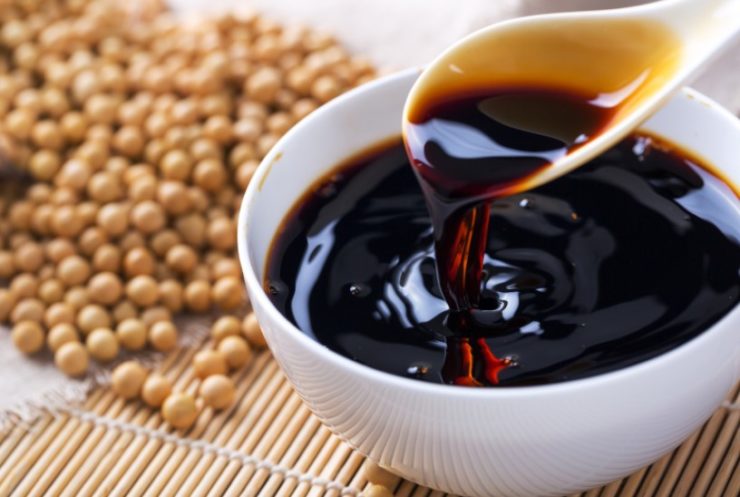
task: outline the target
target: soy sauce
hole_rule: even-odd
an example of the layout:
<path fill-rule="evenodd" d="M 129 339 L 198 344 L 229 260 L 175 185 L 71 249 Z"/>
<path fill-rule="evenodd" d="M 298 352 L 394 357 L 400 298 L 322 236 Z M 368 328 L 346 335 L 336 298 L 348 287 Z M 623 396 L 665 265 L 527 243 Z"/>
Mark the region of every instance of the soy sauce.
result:
<path fill-rule="evenodd" d="M 490 224 L 489 233 L 478 241 L 483 248 L 477 305 L 466 312 L 451 312 L 436 271 L 435 236 L 425 200 L 400 140 L 382 144 L 345 162 L 315 184 L 297 202 L 274 239 L 265 270 L 265 288 L 278 309 L 303 332 L 342 355 L 378 370 L 427 382 L 480 386 L 518 386 L 557 383 L 612 371 L 655 357 L 696 337 L 737 305 L 740 299 L 740 221 L 737 195 L 729 186 L 687 154 L 654 137 L 637 134 L 584 167 L 532 191 L 497 198 L 479 212 L 479 221 Z M 445 191 L 451 204 L 472 192 Z M 540 163 L 534 153 L 530 169 L 535 171 Z"/>
<path fill-rule="evenodd" d="M 483 31 L 444 53 L 418 78 L 405 104 L 403 124 L 404 142 L 423 191 L 431 217 L 434 232 L 437 272 L 440 288 L 450 311 L 448 326 L 455 331 L 456 339 L 449 342 L 445 370 L 460 384 L 475 386 L 482 384 L 471 375 L 480 362 L 489 373 L 485 381 L 496 384 L 499 373 L 515 362 L 494 353 L 479 336 L 482 325 L 488 336 L 507 325 L 499 314 L 503 301 L 483 299 L 484 258 L 491 231 L 489 211 L 491 202 L 541 185 L 557 162 L 596 138 L 630 112 L 641 112 L 641 104 L 657 97 L 663 85 L 677 69 L 682 56 L 682 45 L 670 29 L 656 22 L 633 19 L 602 22 L 582 18 L 528 29 L 525 21 L 519 26 Z"/>
<path fill-rule="evenodd" d="M 405 125 L 405 142 L 408 153 L 426 197 L 434 229 L 440 285 L 448 304 L 453 311 L 462 312 L 478 307 L 483 259 L 488 232 L 488 209 L 491 200 L 508 194 L 522 183 L 599 134 L 612 120 L 618 105 L 604 106 L 590 96 L 542 88 L 525 88 L 515 87 L 484 91 L 480 94 L 448 99 L 416 109 Z"/>
<path fill-rule="evenodd" d="M 504 302 L 496 301 L 481 303 L 481 295 L 484 261 L 489 233 L 490 201 L 527 188 L 528 181 L 601 133 L 612 121 L 624 102 L 623 98 L 604 99 L 592 94 L 538 87 L 516 87 L 508 88 L 496 87 L 419 99 L 408 106 L 404 122 L 404 143 L 425 196 L 433 227 L 437 273 L 441 290 L 451 312 L 448 323 L 458 336 L 459 345 L 450 341 L 445 369 L 461 385 L 476 386 L 480 384 L 470 373 L 475 367 L 474 343 L 479 327 L 477 316 L 484 315 L 490 333 L 506 325 L 498 310 Z M 498 357 L 478 338 L 479 356 L 485 368 L 494 372 L 487 375 L 488 383 L 497 383 L 498 372 L 510 366 L 511 360 Z"/>
<path fill-rule="evenodd" d="M 611 125 L 656 96 L 678 68 L 683 57 L 683 45 L 672 29 L 656 21 L 636 18 L 601 19 L 564 19 L 549 24 L 521 22 L 481 31 L 442 54 L 417 80 L 406 101 L 403 123 L 404 140 L 427 200 L 435 232 L 440 284 L 451 311 L 464 314 L 479 307 L 482 256 L 488 232 L 488 203 L 493 199 L 530 189 L 541 182 L 534 181 L 544 170 L 599 135 Z M 467 320 L 463 314 L 458 320 L 463 329 Z"/>

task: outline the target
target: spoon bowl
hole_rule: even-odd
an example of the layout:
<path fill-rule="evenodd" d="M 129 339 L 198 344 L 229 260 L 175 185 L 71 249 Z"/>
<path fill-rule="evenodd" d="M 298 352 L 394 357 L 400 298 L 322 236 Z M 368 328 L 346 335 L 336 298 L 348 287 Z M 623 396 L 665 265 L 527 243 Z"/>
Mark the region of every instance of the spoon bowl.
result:
<path fill-rule="evenodd" d="M 424 119 L 422 111 L 449 98 L 508 88 L 546 87 L 552 91 L 586 96 L 590 104 L 608 113 L 608 118 L 588 136 L 578 136 L 578 118 L 573 129 L 568 129 L 568 113 L 545 106 L 530 102 L 535 111 L 521 112 L 523 100 L 485 110 L 491 117 L 504 125 L 571 143 L 566 153 L 496 194 L 511 194 L 535 188 L 580 166 L 612 147 L 651 115 L 680 87 L 726 47 L 740 30 L 740 0 L 664 0 L 636 7 L 601 11 L 555 14 L 529 17 L 493 25 L 470 35 L 443 53 L 426 68 L 410 92 L 403 114 L 405 140 L 410 149 L 422 142 L 414 126 Z"/>

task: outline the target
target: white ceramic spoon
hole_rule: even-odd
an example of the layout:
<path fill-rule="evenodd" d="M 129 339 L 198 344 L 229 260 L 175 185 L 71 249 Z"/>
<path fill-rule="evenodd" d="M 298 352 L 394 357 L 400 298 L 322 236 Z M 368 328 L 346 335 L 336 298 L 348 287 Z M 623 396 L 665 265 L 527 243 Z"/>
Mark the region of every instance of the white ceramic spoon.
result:
<path fill-rule="evenodd" d="M 508 21 L 490 26 L 468 36 L 439 56 L 421 75 L 409 94 L 404 112 L 404 123 L 412 116 L 411 110 L 419 101 L 434 97 L 435 93 L 453 94 L 474 87 L 482 90 L 486 87 L 547 84 L 596 96 L 606 106 L 621 102 L 612 119 L 596 136 L 517 185 L 516 191 L 528 190 L 569 172 L 602 153 L 621 140 L 658 109 L 677 88 L 684 84 L 731 42 L 740 29 L 740 0 L 665 0 L 634 7 L 611 10 L 542 15 Z"/>

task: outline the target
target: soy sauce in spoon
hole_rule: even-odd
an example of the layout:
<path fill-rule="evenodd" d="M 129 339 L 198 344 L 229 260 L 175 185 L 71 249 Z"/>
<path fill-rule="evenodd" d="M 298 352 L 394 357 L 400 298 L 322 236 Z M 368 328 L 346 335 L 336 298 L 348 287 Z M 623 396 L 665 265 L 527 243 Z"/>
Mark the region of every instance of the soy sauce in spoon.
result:
<path fill-rule="evenodd" d="M 454 383 L 477 385 L 469 373 L 476 357 L 485 359 L 484 368 L 499 371 L 511 365 L 510 359 L 497 357 L 491 350 L 473 350 L 478 342 L 471 336 L 487 326 L 493 333 L 502 320 L 498 302 L 481 302 L 481 285 L 485 248 L 496 227 L 489 227 L 491 200 L 520 192 L 547 181 L 541 177 L 553 176 L 553 168 L 573 157 L 580 149 L 603 137 L 613 124 L 656 93 L 675 72 L 681 57 L 681 45 L 669 29 L 658 23 L 641 20 L 613 20 L 607 30 L 597 21 L 578 19 L 546 23 L 534 29 L 498 29 L 463 43 L 446 52 L 422 74 L 407 100 L 403 126 L 406 149 L 425 196 L 433 224 L 438 277 L 442 293 L 450 308 L 447 324 L 455 333 L 447 342 L 446 376 L 457 378 Z"/>

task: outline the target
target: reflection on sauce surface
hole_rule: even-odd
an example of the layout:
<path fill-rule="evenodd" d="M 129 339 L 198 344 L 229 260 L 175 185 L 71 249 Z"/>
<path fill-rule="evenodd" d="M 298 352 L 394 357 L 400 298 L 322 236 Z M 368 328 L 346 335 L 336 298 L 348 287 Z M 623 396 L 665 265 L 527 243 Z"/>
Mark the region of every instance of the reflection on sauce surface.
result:
<path fill-rule="evenodd" d="M 736 194 L 715 176 L 659 140 L 637 134 L 574 172 L 530 191 L 538 173 L 600 135 L 625 114 L 650 97 L 676 69 L 682 55 L 678 39 L 662 25 L 640 21 L 591 21 L 587 19 L 558 24 L 556 28 L 501 29 L 447 52 L 418 81 L 407 100 L 403 126 L 405 150 L 399 142 L 365 152 L 341 166 L 298 202 L 274 241 L 266 271 L 266 288 L 276 306 L 304 332 L 341 354 L 380 370 L 426 381 L 469 386 L 552 384 L 611 371 L 651 358 L 695 337 L 735 306 L 740 298 L 740 211 Z"/>
<path fill-rule="evenodd" d="M 599 135 L 620 117 L 653 93 L 669 78 L 680 61 L 682 47 L 674 34 L 661 24 L 639 20 L 595 21 L 580 19 L 530 29 L 514 26 L 482 34 L 446 53 L 422 75 L 409 96 L 404 117 L 404 138 L 408 153 L 426 197 L 435 233 L 439 277 L 443 292 L 451 310 L 463 312 L 478 307 L 485 240 L 488 235 L 488 204 L 492 199 L 527 190 L 531 179 L 550 165 Z"/>
<path fill-rule="evenodd" d="M 340 354 L 376 369 L 424 381 L 450 384 L 516 386 L 555 383 L 613 371 L 664 353 L 700 334 L 740 302 L 740 208 L 736 194 L 715 175 L 660 140 L 639 134 L 574 172 L 530 192 L 497 199 L 483 214 L 491 219 L 491 232 L 485 239 L 479 307 L 468 313 L 450 313 L 437 278 L 432 227 L 425 201 L 400 142 L 389 143 L 352 158 L 311 187 L 286 218 L 271 248 L 265 274 L 265 287 L 277 308 L 303 332 Z"/>

